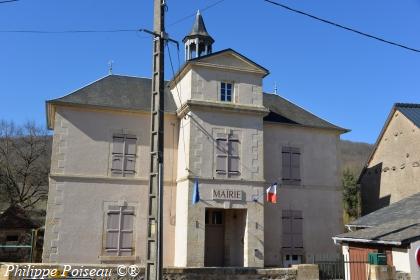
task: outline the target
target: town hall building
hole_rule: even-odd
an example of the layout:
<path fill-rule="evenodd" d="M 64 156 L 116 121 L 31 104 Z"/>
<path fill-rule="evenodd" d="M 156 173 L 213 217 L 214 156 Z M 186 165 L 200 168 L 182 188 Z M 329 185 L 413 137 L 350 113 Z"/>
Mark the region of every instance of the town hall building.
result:
<path fill-rule="evenodd" d="M 212 52 L 214 40 L 207 31 L 202 17 L 198 12 L 192 31 L 184 38 L 186 63 L 165 86 L 164 137 L 164 265 L 182 267 L 225 266 L 261 267 L 282 266 L 307 262 L 316 254 L 334 256 L 340 253 L 330 238 L 342 231 L 342 191 L 340 179 L 339 143 L 341 134 L 348 131 L 320 118 L 276 94 L 263 93 L 263 78 L 269 74 L 268 70 L 245 56 L 231 49 Z M 108 75 L 63 97 L 46 102 L 48 128 L 54 130 L 46 225 L 44 242 L 43 261 L 50 263 L 135 263 L 144 265 L 146 256 L 147 216 L 148 206 L 148 178 L 150 154 L 150 127 L 151 79 L 116 75 Z M 265 203 L 265 189 L 277 181 L 277 203 Z M 195 181 L 199 184 L 200 201 L 193 204 L 192 197 Z"/>

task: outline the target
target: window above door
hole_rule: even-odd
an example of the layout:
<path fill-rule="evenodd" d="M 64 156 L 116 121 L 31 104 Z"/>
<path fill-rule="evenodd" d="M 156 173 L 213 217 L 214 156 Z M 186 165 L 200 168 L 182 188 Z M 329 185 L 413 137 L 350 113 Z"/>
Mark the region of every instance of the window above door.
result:
<path fill-rule="evenodd" d="M 232 102 L 233 98 L 234 91 L 233 87 L 233 83 L 229 82 L 221 82 L 220 91 L 220 101 L 227 102 Z"/>

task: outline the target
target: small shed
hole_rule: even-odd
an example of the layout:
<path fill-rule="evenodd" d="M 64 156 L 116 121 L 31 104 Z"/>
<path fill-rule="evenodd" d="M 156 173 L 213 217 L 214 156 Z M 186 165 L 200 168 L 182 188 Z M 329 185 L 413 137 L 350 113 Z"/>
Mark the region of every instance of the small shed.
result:
<path fill-rule="evenodd" d="M 367 261 L 369 252 L 385 253 L 387 256 L 387 264 L 395 266 L 396 270 L 405 273 L 411 274 L 412 279 L 420 279 L 420 267 L 418 261 L 420 250 L 420 192 L 407 198 L 364 216 L 348 225 L 350 231 L 333 237 L 335 243 L 342 245 L 344 258 L 347 260 L 346 272 L 347 276 L 346 279 L 362 279 L 366 273 L 366 266 L 362 263 Z"/>
<path fill-rule="evenodd" d="M 22 261 L 34 261 L 34 250 L 36 247 L 37 233 L 40 225 L 28 216 L 27 211 L 19 205 L 12 205 L 3 212 L 0 216 L 0 261 L 11 261 L 15 262 Z"/>

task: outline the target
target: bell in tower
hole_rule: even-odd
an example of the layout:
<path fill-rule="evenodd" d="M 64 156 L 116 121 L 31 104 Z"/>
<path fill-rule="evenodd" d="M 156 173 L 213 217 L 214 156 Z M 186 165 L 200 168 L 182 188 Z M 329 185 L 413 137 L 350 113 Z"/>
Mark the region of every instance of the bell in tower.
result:
<path fill-rule="evenodd" d="M 214 43 L 214 39 L 209 35 L 206 29 L 203 18 L 199 11 L 197 11 L 195 21 L 192 30 L 183 40 L 185 47 L 185 60 L 189 60 L 198 57 L 212 53 L 212 44 Z"/>

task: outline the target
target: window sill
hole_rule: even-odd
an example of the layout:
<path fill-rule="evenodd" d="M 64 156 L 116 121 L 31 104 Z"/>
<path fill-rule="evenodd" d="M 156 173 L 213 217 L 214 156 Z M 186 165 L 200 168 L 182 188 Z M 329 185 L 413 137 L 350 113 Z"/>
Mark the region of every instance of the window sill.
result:
<path fill-rule="evenodd" d="M 135 262 L 139 260 L 139 257 L 137 256 L 110 256 L 100 255 L 98 257 L 101 262 Z"/>

